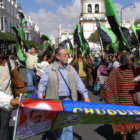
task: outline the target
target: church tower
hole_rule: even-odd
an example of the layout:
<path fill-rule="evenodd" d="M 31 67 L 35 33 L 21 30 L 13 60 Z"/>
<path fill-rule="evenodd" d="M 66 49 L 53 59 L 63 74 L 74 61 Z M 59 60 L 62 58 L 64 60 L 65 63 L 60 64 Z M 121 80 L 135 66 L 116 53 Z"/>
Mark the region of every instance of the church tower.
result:
<path fill-rule="evenodd" d="M 107 17 L 106 19 L 105 15 L 104 0 L 81 0 L 81 8 L 82 6 L 81 10 L 82 9 L 80 17 L 80 21 L 79 21 L 81 26 L 83 26 L 83 30 L 85 38 L 88 39 L 93 32 L 95 32 L 95 30 L 97 30 L 96 24 L 96 20 L 95 17 L 105 24 L 106 24 L 107 20 Z M 89 44 L 91 48 L 96 46 L 97 45 L 90 42 L 89 43 Z"/>

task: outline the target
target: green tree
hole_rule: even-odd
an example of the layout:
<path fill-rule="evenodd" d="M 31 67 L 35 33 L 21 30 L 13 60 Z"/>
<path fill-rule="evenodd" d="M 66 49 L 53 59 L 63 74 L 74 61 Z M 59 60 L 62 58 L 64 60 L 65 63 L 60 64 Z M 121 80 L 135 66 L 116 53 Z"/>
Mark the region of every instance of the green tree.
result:
<path fill-rule="evenodd" d="M 36 47 L 41 46 L 41 44 L 37 42 L 28 40 L 26 41 L 27 43 L 27 48 L 31 48 L 29 47 L 34 46 Z"/>
<path fill-rule="evenodd" d="M 137 26 L 139 23 L 140 25 L 140 19 L 138 19 L 133 23 Z"/>
<path fill-rule="evenodd" d="M 99 43 L 100 43 L 100 39 L 98 31 L 97 30 L 93 33 L 92 33 L 88 39 L 90 42 Z"/>
<path fill-rule="evenodd" d="M 12 44 L 16 44 L 17 42 L 17 40 L 15 36 L 7 33 L 0 32 L 0 47 L 5 48 L 5 50 L 8 46 Z"/>

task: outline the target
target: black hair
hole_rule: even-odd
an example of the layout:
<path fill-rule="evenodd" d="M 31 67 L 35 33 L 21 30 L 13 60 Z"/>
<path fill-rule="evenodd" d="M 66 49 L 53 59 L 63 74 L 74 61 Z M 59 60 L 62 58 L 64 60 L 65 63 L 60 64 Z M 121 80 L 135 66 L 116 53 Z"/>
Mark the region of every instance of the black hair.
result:
<path fill-rule="evenodd" d="M 132 55 L 128 52 L 124 52 L 121 54 L 120 61 L 121 65 L 126 65 L 128 62 L 130 58 L 130 55 Z"/>
<path fill-rule="evenodd" d="M 55 56 L 56 54 L 59 55 L 60 54 L 60 50 L 64 49 L 66 48 L 62 46 L 57 48 L 56 48 L 55 52 Z"/>
<path fill-rule="evenodd" d="M 29 48 L 32 49 L 30 48 L 35 48 L 35 50 L 37 50 L 35 46 L 33 45 Z"/>

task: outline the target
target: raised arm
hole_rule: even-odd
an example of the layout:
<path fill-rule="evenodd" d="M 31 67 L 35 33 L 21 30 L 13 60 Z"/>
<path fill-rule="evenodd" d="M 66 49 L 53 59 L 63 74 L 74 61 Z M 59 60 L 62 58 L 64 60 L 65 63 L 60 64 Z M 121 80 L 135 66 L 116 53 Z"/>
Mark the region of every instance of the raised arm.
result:
<path fill-rule="evenodd" d="M 27 54 L 24 49 L 24 42 L 22 40 L 20 44 L 21 50 L 22 52 L 25 57 L 27 57 Z"/>

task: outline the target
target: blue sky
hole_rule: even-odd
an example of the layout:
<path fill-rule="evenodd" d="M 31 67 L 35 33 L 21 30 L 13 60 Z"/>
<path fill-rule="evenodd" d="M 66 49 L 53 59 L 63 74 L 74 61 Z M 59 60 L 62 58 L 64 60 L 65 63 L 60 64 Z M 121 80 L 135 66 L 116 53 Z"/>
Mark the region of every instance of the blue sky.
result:
<path fill-rule="evenodd" d="M 59 24 L 61 24 L 62 28 L 67 29 L 72 29 L 74 24 L 78 24 L 79 22 L 79 16 L 81 12 L 81 5 L 80 1 L 82 0 L 19 0 L 17 1 L 21 3 L 22 10 L 25 12 L 26 15 L 31 17 L 35 23 L 37 23 L 40 29 L 41 33 L 44 33 L 48 35 L 53 35 L 56 37 Z M 135 9 L 131 6 L 126 9 L 123 11 L 123 15 L 125 19 L 130 18 L 140 18 L 139 10 L 140 8 L 140 0 L 113 0 L 113 1 L 115 4 L 117 11 L 120 11 L 121 8 L 126 5 L 133 2 L 134 4 L 135 2 L 136 7 Z"/>
<path fill-rule="evenodd" d="M 38 3 L 37 0 L 18 0 L 18 2 L 20 2 L 24 12 L 32 11 L 35 12 L 42 8 L 47 9 L 49 11 L 50 11 L 54 12 L 57 8 L 57 6 L 67 7 L 65 6 L 70 5 L 72 4 L 72 0 L 44 0 L 38 0 Z M 124 6 L 128 4 L 133 2 L 140 1 L 140 0 L 113 0 L 114 3 L 118 3 Z M 51 4 L 50 1 L 53 1 Z M 40 3 L 39 5 L 39 1 L 40 1 Z M 46 3 L 44 2 L 46 1 Z M 41 2 L 42 1 L 42 4 Z"/>

